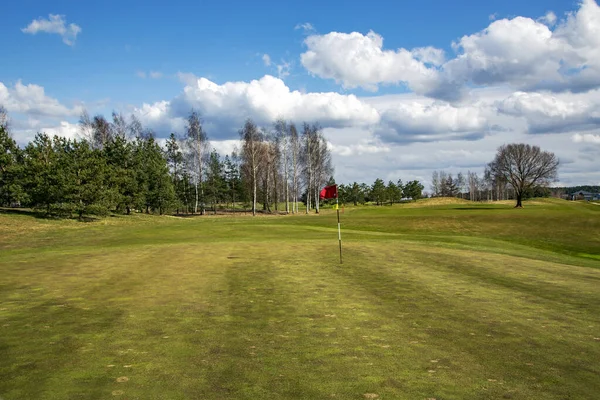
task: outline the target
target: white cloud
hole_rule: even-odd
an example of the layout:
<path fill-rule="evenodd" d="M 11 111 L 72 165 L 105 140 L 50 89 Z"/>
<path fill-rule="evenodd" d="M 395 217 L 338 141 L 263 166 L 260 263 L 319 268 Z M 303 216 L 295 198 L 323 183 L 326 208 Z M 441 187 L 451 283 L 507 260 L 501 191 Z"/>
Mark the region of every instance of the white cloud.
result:
<path fill-rule="evenodd" d="M 499 112 L 511 116 L 524 118 L 528 125 L 528 133 L 555 133 L 588 130 L 600 128 L 600 90 L 594 90 L 587 93 L 575 94 L 566 93 L 562 94 L 517 92 L 496 103 Z"/>
<path fill-rule="evenodd" d="M 304 33 L 310 33 L 315 31 L 315 30 L 314 26 L 310 23 L 306 22 L 306 23 L 297 24 L 294 29 L 296 30 L 300 30 L 300 29 L 304 31 Z"/>
<path fill-rule="evenodd" d="M 375 140 L 371 138 L 359 139 L 359 143 L 351 144 L 348 145 L 328 143 L 332 153 L 345 157 L 352 156 L 361 156 L 367 154 L 389 153 L 391 150 L 389 145 L 383 143 L 379 140 Z"/>
<path fill-rule="evenodd" d="M 0 102 L 10 113 L 20 113 L 32 116 L 40 116 L 61 118 L 73 116 L 78 116 L 82 110 L 82 106 L 77 106 L 70 108 L 60 103 L 58 100 L 46 95 L 43 87 L 38 85 L 33 84 L 23 85 L 20 79 L 12 88 L 6 86 L 0 81 Z"/>
<path fill-rule="evenodd" d="M 146 72 L 142 71 L 137 71 L 136 74 L 139 78 L 145 79 L 147 76 Z"/>
<path fill-rule="evenodd" d="M 262 55 L 262 59 L 265 66 L 270 66 L 271 64 L 271 59 L 269 55 L 265 53 L 265 54 Z"/>
<path fill-rule="evenodd" d="M 585 143 L 600 144 L 600 134 L 581 134 L 577 133 L 572 136 L 572 138 L 573 142 L 578 143 Z"/>
<path fill-rule="evenodd" d="M 280 116 L 299 124 L 304 121 L 321 123 L 332 152 L 338 182 L 373 182 L 377 176 L 385 180 L 418 179 L 428 185 L 433 169 L 444 169 L 453 173 L 470 170 L 481 174 L 486 163 L 492 160 L 498 145 L 514 142 L 526 142 L 556 153 L 563 163 L 559 173 L 562 184 L 585 184 L 600 180 L 597 164 L 599 154 L 600 127 L 589 126 L 590 129 L 560 133 L 530 135 L 533 126 L 547 120 L 554 124 L 578 124 L 596 114 L 593 105 L 600 103 L 595 92 L 584 94 L 521 93 L 503 89 L 473 89 L 464 103 L 454 104 L 435 100 L 414 94 L 391 95 L 363 98 L 335 93 L 302 93 L 291 89 L 280 79 L 270 76 L 249 82 L 229 82 L 220 84 L 188 74 L 179 74 L 184 86 L 183 92 L 173 99 L 140 106 L 132 110 L 145 126 L 154 130 L 159 138 L 164 138 L 171 132 L 183 133 L 187 115 L 192 108 L 201 112 L 212 146 L 223 154 L 229 154 L 237 143 L 237 131 L 249 116 L 261 126 L 270 127 L 274 119 Z M 0 102 L 9 106 L 15 137 L 22 146 L 39 131 L 70 137 L 77 137 L 78 107 L 68 108 L 45 95 L 42 87 L 35 85 L 23 85 L 19 82 L 13 89 L 0 84 Z M 41 113 L 36 108 L 55 111 Z"/>
<path fill-rule="evenodd" d="M 488 17 L 489 20 L 492 21 L 496 20 L 498 16 L 498 13 L 492 13 L 494 14 L 490 14 Z"/>
<path fill-rule="evenodd" d="M 282 60 L 281 64 L 276 65 L 278 74 L 279 79 L 281 79 L 285 78 L 290 75 L 291 63 Z"/>
<path fill-rule="evenodd" d="M 553 26 L 556 24 L 557 18 L 557 17 L 554 12 L 550 11 L 549 11 L 542 17 L 538 19 L 538 21 L 544 24 L 549 26 Z"/>
<path fill-rule="evenodd" d="M 78 124 L 74 123 L 70 123 L 66 121 L 61 121 L 59 125 L 57 126 L 43 127 L 39 128 L 40 132 L 44 132 L 50 136 L 60 136 L 65 137 L 71 139 L 79 139 L 80 137 L 79 132 L 79 128 Z"/>
<path fill-rule="evenodd" d="M 416 48 L 412 50 L 413 57 L 418 60 L 424 63 L 433 65 L 438 66 L 443 64 L 445 60 L 445 54 L 443 50 L 439 49 L 430 46 L 426 47 Z"/>
<path fill-rule="evenodd" d="M 246 118 L 253 118 L 258 124 L 269 125 L 279 116 L 290 120 L 318 122 L 324 126 L 348 126 L 373 124 L 379 122 L 379 114 L 373 107 L 360 100 L 355 95 L 344 95 L 332 92 L 322 93 L 304 93 L 290 90 L 281 79 L 268 75 L 260 79 L 249 82 L 229 82 L 219 85 L 205 78 L 194 79 L 186 74 L 184 92 L 170 102 L 151 106 L 147 104 L 144 112 L 180 118 L 186 116 L 192 108 L 199 110 L 207 122 L 214 124 L 219 131 L 213 134 L 223 137 L 233 136 Z"/>
<path fill-rule="evenodd" d="M 26 27 L 21 29 L 22 32 L 32 34 L 36 34 L 39 32 L 43 32 L 53 34 L 57 34 L 61 36 L 64 43 L 70 46 L 74 45 L 77 35 L 82 31 L 81 27 L 73 23 L 67 24 L 64 15 L 60 15 L 50 14 L 48 19 L 42 18 L 35 19 Z"/>
<path fill-rule="evenodd" d="M 301 55 L 301 62 L 308 71 L 319 77 L 333 79 L 347 88 L 352 88 L 360 86 L 368 90 L 376 91 L 378 83 L 407 83 L 415 92 L 427 92 L 438 79 L 437 71 L 426 66 L 424 61 L 420 61 L 416 56 L 425 57 L 430 61 L 433 54 L 442 52 L 432 48 L 426 51 L 421 48 L 415 56 L 411 51 L 401 48 L 396 51 L 390 50 L 383 50 L 383 38 L 371 30 L 366 36 L 358 32 L 346 33 L 332 32 L 325 35 L 311 35 L 304 40 L 308 50 Z"/>
<path fill-rule="evenodd" d="M 486 29 L 463 37 L 453 44 L 457 56 L 441 64 L 444 60 L 442 51 L 431 47 L 408 50 L 403 48 L 392 50 L 383 48 L 383 38 L 372 30 L 366 35 L 356 32 L 348 33 L 332 32 L 322 35 L 311 35 L 305 39 L 306 50 L 301 56 L 302 65 L 312 74 L 323 78 L 332 79 L 348 88 L 362 87 L 374 91 L 382 84 L 406 84 L 413 92 L 439 98 L 455 100 L 463 95 L 466 86 L 509 85 L 518 90 L 586 91 L 600 86 L 600 8 L 594 0 L 582 0 L 579 9 L 560 22 L 551 11 L 537 21 L 524 17 L 494 20 Z"/>

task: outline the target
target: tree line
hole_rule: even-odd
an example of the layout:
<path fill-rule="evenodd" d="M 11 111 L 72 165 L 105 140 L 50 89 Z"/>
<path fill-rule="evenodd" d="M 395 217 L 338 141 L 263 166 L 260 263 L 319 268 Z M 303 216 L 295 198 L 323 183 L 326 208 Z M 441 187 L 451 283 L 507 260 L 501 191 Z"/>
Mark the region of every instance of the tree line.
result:
<path fill-rule="evenodd" d="M 0 206 L 30 206 L 49 215 L 104 215 L 110 212 L 130 213 L 134 210 L 162 214 L 168 212 L 205 214 L 209 210 L 216 212 L 218 208 L 240 209 L 246 207 L 255 215 L 260 204 L 265 212 L 280 211 L 301 213 L 300 197 L 306 198 L 304 212 L 319 211 L 319 190 L 333 175 L 331 156 L 321 127 L 317 124 L 304 123 L 299 127 L 282 119 L 277 120 L 272 129 L 260 128 L 249 118 L 239 131 L 240 147 L 223 157 L 211 146 L 199 114 L 193 110 L 188 116 L 184 133 L 171 133 L 164 146 L 160 146 L 153 131 L 144 127 L 134 115 L 127 119 L 121 114 L 113 113 L 111 121 L 100 115 L 90 117 L 85 111 L 79 120 L 80 138 L 71 139 L 39 133 L 24 148 L 20 148 L 10 134 L 9 120 L 5 110 L 0 108 Z"/>
<path fill-rule="evenodd" d="M 431 183 L 432 197 L 454 197 L 467 198 L 472 201 L 516 199 L 516 207 L 522 207 L 522 199 L 533 197 L 547 197 L 552 193 L 548 186 L 552 182 L 557 180 L 559 160 L 553 153 L 541 150 L 538 146 L 533 146 L 526 144 L 507 144 L 499 147 L 493 161 L 486 165 L 483 176 L 479 176 L 475 173 L 468 171 L 465 176 L 461 171 L 455 177 L 445 171 L 433 171 Z"/>
<path fill-rule="evenodd" d="M 133 115 L 127 120 L 122 114 L 113 112 L 111 121 L 99 114 L 92 118 L 84 111 L 79 122 L 81 139 L 71 139 L 39 133 L 22 149 L 10 136 L 10 125 L 6 111 L 0 105 L 0 206 L 25 206 L 56 215 L 104 215 L 110 212 L 130 214 L 133 210 L 149 213 L 205 214 L 209 210 L 216 213 L 219 208 L 233 210 L 247 209 L 255 215 L 260 204 L 263 212 L 297 213 L 320 209 L 319 190 L 327 184 L 334 184 L 331 153 L 321 127 L 317 124 L 304 123 L 300 126 L 283 119 L 277 119 L 271 128 L 259 127 L 249 118 L 239 130 L 240 146 L 223 158 L 211 145 L 199 114 L 192 110 L 186 119 L 185 130 L 181 134 L 171 133 L 164 147 L 159 145 L 152 130 L 148 129 Z M 464 196 L 474 201 L 515 198 L 519 206 L 524 195 L 539 195 L 556 175 L 559 160 L 553 154 L 525 144 L 513 144 L 500 147 L 495 159 L 487 165 L 483 178 L 472 172 L 455 176 L 444 171 L 433 171 L 431 196 Z M 386 184 L 381 178 L 370 185 L 356 182 L 338 186 L 339 200 L 343 203 L 358 205 L 370 202 L 380 205 L 422 198 L 424 186 L 418 181 L 390 181 Z"/>
<path fill-rule="evenodd" d="M 377 178 L 372 185 L 362 183 L 342 184 L 338 185 L 338 194 L 340 202 L 344 204 L 351 204 L 355 205 L 362 204 L 369 202 L 379 205 L 399 203 L 403 201 L 415 200 L 420 199 L 423 195 L 424 186 L 417 180 L 408 181 L 404 184 L 401 179 L 395 182 L 391 180 L 386 184 L 382 179 Z M 332 181 L 327 184 L 335 183 Z"/>

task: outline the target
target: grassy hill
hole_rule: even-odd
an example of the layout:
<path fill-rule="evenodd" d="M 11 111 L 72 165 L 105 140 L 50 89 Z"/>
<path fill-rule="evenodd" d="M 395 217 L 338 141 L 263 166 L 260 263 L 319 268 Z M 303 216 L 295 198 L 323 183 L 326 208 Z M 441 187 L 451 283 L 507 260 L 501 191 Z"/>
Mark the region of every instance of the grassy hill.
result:
<path fill-rule="evenodd" d="M 509 204 L 424 200 L 416 203 L 375 207 L 346 207 L 343 214 L 344 264 L 339 264 L 335 211 L 326 209 L 319 215 L 242 217 L 236 216 L 189 218 L 143 216 L 119 216 L 93 222 L 37 219 L 29 215 L 0 212 L 0 393 L 1 399 L 326 399 L 496 399 L 590 399 L 600 394 L 600 206 L 555 200 L 533 200 L 517 211 Z"/>

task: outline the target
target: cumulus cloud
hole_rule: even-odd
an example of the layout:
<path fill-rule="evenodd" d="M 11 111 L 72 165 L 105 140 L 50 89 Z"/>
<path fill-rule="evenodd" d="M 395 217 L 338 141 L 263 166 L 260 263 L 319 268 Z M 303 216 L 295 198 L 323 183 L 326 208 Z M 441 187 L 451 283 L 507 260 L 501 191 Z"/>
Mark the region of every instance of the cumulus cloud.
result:
<path fill-rule="evenodd" d="M 79 139 L 80 137 L 79 132 L 79 128 L 78 124 L 74 123 L 70 123 L 66 121 L 61 121 L 59 125 L 57 126 L 42 127 L 39 130 L 51 136 L 60 136 L 65 137 L 71 139 Z"/>
<path fill-rule="evenodd" d="M 77 35 L 82 31 L 81 27 L 73 23 L 67 24 L 66 20 L 64 15 L 60 15 L 50 14 L 48 19 L 42 18 L 35 19 L 26 27 L 21 29 L 22 32 L 34 35 L 41 32 L 60 35 L 64 43 L 70 46 L 74 45 Z"/>
<path fill-rule="evenodd" d="M 395 128 L 396 132 L 401 133 L 418 133 L 422 134 L 452 132 L 471 132 L 481 130 L 484 128 L 486 122 L 479 107 L 471 106 L 454 106 L 448 103 L 442 102 L 434 102 L 430 104 L 425 104 L 418 102 L 412 102 L 397 105 L 385 111 L 382 116 L 382 120 Z"/>
<path fill-rule="evenodd" d="M 582 0 L 578 10 L 559 22 L 551 11 L 538 20 L 522 17 L 494 20 L 486 29 L 463 37 L 453 44 L 457 56 L 444 62 L 443 52 L 439 49 L 429 48 L 387 50 L 383 48 L 383 37 L 372 31 L 365 35 L 357 32 L 348 33 L 332 32 L 322 35 L 311 35 L 305 39 L 306 50 L 301 56 L 302 65 L 313 75 L 334 80 L 347 88 L 361 87 L 374 91 L 382 84 L 405 84 L 416 93 L 453 101 L 462 96 L 462 89 L 469 85 L 508 85 L 519 90 L 586 91 L 600 86 L 600 8 L 594 0 Z"/>
<path fill-rule="evenodd" d="M 215 124 L 222 128 L 229 127 L 226 132 L 219 132 L 218 135 L 231 136 L 234 127 L 239 128 L 246 118 L 253 118 L 258 124 L 269 125 L 278 117 L 296 121 L 317 121 L 324 126 L 349 126 L 373 124 L 379 122 L 379 115 L 376 109 L 353 96 L 330 92 L 320 93 L 304 93 L 290 90 L 281 79 L 268 75 L 260 79 L 249 82 L 227 82 L 221 85 L 204 78 L 192 79 L 189 75 L 185 77 L 186 83 L 182 93 L 170 102 L 151 106 L 147 105 L 146 113 L 154 113 L 153 115 L 168 115 L 172 117 L 185 117 L 193 107 L 203 115 L 207 122 Z"/>
<path fill-rule="evenodd" d="M 70 108 L 62 104 L 56 99 L 46 95 L 43 87 L 38 85 L 32 84 L 24 85 L 20 80 L 11 88 L 6 86 L 0 81 L 0 104 L 4 105 L 9 112 L 25 114 L 31 116 L 41 116 L 61 118 L 80 115 L 83 107 L 77 106 Z"/>
<path fill-rule="evenodd" d="M 260 125 L 269 128 L 274 120 L 280 116 L 296 122 L 319 122 L 323 127 L 337 170 L 336 179 L 340 182 L 364 181 L 371 182 L 377 177 L 394 180 L 419 179 L 427 184 L 433 169 L 444 169 L 453 173 L 470 170 L 480 173 L 487 162 L 491 161 L 497 147 L 505 143 L 524 142 L 538 145 L 546 150 L 555 152 L 561 160 L 573 160 L 572 165 L 561 167 L 561 182 L 578 184 L 600 179 L 597 169 L 597 155 L 599 150 L 600 126 L 568 133 L 532 133 L 545 120 L 578 124 L 580 128 L 597 112 L 593 105 L 600 104 L 597 94 L 537 93 L 510 92 L 507 88 L 473 89 L 468 99 L 461 103 L 447 103 L 411 93 L 362 98 L 334 93 L 304 93 L 290 89 L 282 80 L 269 75 L 250 82 L 228 82 L 220 84 L 188 74 L 179 74 L 185 88 L 176 98 L 138 106 L 132 110 L 147 128 L 153 129 L 159 138 L 166 138 L 170 132 L 184 133 L 185 119 L 192 108 L 200 111 L 213 146 L 223 154 L 230 153 L 237 144 L 237 132 L 246 118 L 252 118 Z M 0 102 L 8 108 L 12 118 L 15 137 L 22 146 L 39 131 L 69 137 L 77 137 L 77 119 L 80 109 L 67 107 L 45 94 L 42 87 L 35 85 L 24 85 L 20 82 L 13 87 L 0 86 Z"/>
<path fill-rule="evenodd" d="M 377 139 L 369 142 L 334 143 L 336 152 L 350 154 L 384 151 L 381 143 L 403 143 L 454 140 L 478 140 L 493 131 L 499 132 L 503 126 L 501 122 L 489 122 L 489 116 L 497 111 L 492 106 L 497 97 L 486 99 L 475 98 L 471 101 L 460 105 L 430 99 L 420 96 L 383 96 L 361 99 L 355 96 L 329 92 L 325 93 L 305 93 L 290 89 L 281 79 L 268 75 L 250 82 L 228 82 L 220 84 L 188 74 L 181 74 L 181 79 L 185 84 L 183 92 L 172 100 L 143 105 L 135 110 L 140 119 L 158 132 L 167 133 L 171 130 L 182 130 L 185 118 L 191 109 L 196 109 L 201 113 L 212 136 L 222 140 L 237 136 L 237 131 L 246 118 L 253 118 L 259 125 L 269 126 L 279 117 L 298 122 L 318 122 L 325 128 L 369 127 Z"/>
<path fill-rule="evenodd" d="M 516 92 L 504 99 L 495 103 L 498 111 L 504 114 L 525 119 L 527 123 L 529 133 L 556 133 L 588 130 L 600 128 L 600 90 L 595 90 L 584 94 L 567 94 L 539 93 Z"/>
<path fill-rule="evenodd" d="M 301 61 L 303 65 L 310 73 L 323 78 L 333 79 L 347 88 L 363 87 L 368 90 L 376 91 L 378 83 L 407 83 L 415 92 L 427 92 L 439 78 L 436 70 L 425 65 L 425 61 L 417 57 L 425 58 L 429 61 L 438 59 L 441 51 L 431 48 L 418 50 L 416 55 L 407 49 L 389 50 L 383 50 L 383 38 L 377 33 L 371 31 L 366 35 L 357 32 L 347 33 L 333 32 L 323 35 L 311 35 L 304 40 L 308 50 L 301 55 Z"/>

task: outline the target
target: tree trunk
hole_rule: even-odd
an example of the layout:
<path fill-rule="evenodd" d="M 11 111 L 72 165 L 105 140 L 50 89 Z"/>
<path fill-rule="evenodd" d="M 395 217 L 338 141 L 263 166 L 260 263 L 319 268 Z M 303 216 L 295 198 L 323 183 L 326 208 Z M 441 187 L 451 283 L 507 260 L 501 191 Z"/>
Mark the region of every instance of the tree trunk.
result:
<path fill-rule="evenodd" d="M 195 188 L 195 200 L 194 213 L 197 213 L 198 209 L 199 196 L 198 195 L 198 183 L 196 183 Z"/>
<path fill-rule="evenodd" d="M 515 193 L 517 201 L 515 208 L 523 208 L 522 203 L 522 194 L 521 192 L 517 192 Z"/>
<path fill-rule="evenodd" d="M 253 198 L 252 211 L 252 215 L 255 216 L 256 214 L 257 191 L 256 172 L 254 168 L 253 169 Z"/>

